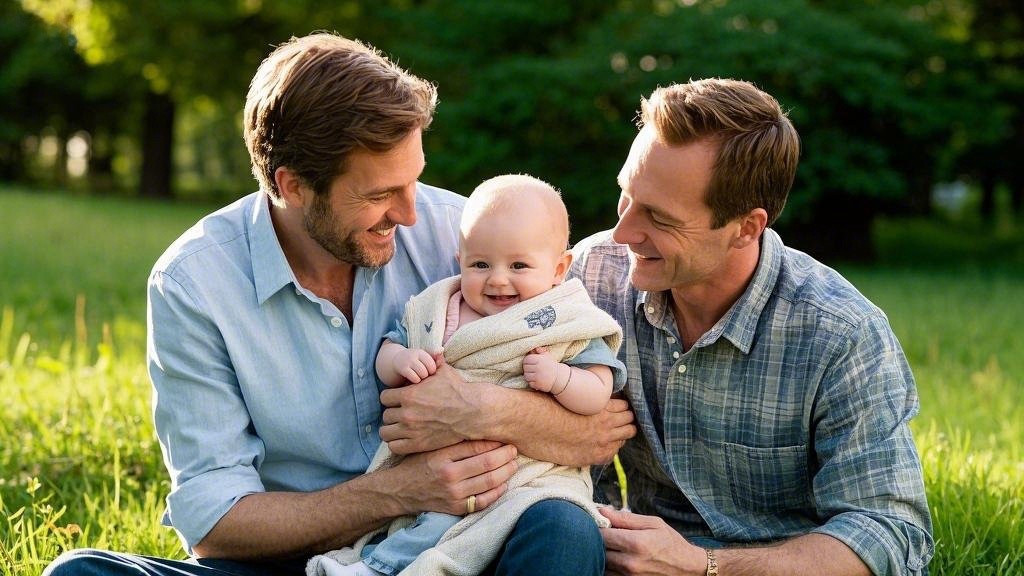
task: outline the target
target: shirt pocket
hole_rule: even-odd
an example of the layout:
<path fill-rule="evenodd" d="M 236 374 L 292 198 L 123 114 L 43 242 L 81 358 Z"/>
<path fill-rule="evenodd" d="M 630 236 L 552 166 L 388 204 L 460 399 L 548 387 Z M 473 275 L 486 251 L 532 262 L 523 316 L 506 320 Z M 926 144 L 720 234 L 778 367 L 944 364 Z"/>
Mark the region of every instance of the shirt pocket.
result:
<path fill-rule="evenodd" d="M 723 447 L 731 497 L 739 509 L 769 512 L 784 510 L 811 508 L 812 504 L 806 446 L 764 447 L 753 447 L 724 441 Z"/>

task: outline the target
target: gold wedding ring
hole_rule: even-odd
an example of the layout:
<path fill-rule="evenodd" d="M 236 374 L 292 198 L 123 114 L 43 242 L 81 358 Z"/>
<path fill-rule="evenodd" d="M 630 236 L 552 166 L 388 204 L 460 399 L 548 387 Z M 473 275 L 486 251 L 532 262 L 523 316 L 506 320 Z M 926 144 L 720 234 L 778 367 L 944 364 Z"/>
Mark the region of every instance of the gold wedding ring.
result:
<path fill-rule="evenodd" d="M 467 498 L 466 502 L 467 510 L 467 514 L 471 514 L 475 512 L 476 508 L 476 495 L 472 495 Z"/>

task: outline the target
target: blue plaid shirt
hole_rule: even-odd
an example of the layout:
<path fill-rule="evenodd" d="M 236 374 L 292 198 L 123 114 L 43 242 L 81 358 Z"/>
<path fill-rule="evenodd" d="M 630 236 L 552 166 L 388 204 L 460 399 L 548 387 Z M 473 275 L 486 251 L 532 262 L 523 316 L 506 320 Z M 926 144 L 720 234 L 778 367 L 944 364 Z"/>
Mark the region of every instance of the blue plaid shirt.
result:
<path fill-rule="evenodd" d="M 785 247 L 775 231 L 764 231 L 760 260 L 752 281 L 733 307 L 687 351 L 682 350 L 667 294 L 639 292 L 628 283 L 629 256 L 626 247 L 613 242 L 606 231 L 577 244 L 571 275 L 582 278 L 595 303 L 623 324 L 625 341 L 619 353 L 627 368 L 626 392 L 642 432 L 619 451 L 629 480 L 629 505 L 637 513 L 660 516 L 685 536 L 716 545 L 775 541 L 812 532 L 827 534 L 847 544 L 875 574 L 926 574 L 933 544 L 921 466 L 908 424 L 920 407 L 911 371 L 884 314 L 834 271 L 802 253 Z"/>

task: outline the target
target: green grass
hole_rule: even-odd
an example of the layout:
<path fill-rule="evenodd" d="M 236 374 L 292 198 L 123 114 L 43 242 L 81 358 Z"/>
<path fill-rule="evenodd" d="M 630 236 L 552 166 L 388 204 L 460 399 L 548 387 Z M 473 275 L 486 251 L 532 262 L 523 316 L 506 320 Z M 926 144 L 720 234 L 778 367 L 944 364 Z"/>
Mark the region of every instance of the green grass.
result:
<path fill-rule="evenodd" d="M 67 548 L 87 546 L 137 551 L 166 556 L 183 555 L 174 532 L 157 527 L 169 485 L 150 419 L 150 389 L 145 367 L 145 284 L 150 268 L 164 248 L 182 231 L 209 210 L 211 206 L 189 206 L 0 190 L 0 395 L 5 399 L 0 405 L 0 575 L 37 575 L 48 561 Z"/>
<path fill-rule="evenodd" d="M 71 547 L 98 547 L 181 558 L 181 547 L 172 532 L 157 525 L 169 485 L 150 421 L 150 391 L 144 363 L 145 282 L 150 266 L 167 244 L 211 207 L 82 198 L 0 190 L 0 414 L 0 576 L 37 574 L 54 556 Z M 839 268 L 870 298 L 886 311 L 914 369 L 923 407 L 913 426 L 922 458 L 935 529 L 936 555 L 931 566 L 934 575 L 1024 574 L 1024 337 L 1024 268 L 1011 265 L 1023 252 L 1021 239 L 1003 235 L 987 244 L 982 234 L 966 232 L 962 244 L 941 224 L 896 225 L 882 229 L 887 266 Z M 996 246 L 1004 257 L 965 261 Z M 956 259 L 934 253 L 951 250 L 959 245 Z M 894 265 L 914 261 L 915 267 Z"/>
<path fill-rule="evenodd" d="M 1019 331 L 1024 323 L 1024 275 L 1011 271 L 861 270 L 846 270 L 848 278 L 886 312 L 913 369 L 921 398 L 922 412 L 912 424 L 922 460 L 937 546 L 931 574 L 1024 574 L 1024 400 L 1024 339 Z"/>
<path fill-rule="evenodd" d="M 0 305 L 13 306 L 17 327 L 41 342 L 58 345 L 75 335 L 75 308 L 84 304 L 85 327 L 98 327 L 107 322 L 115 331 L 138 331 L 145 319 L 145 283 L 153 263 L 171 241 L 209 210 L 212 206 L 193 206 L 112 199 L 102 199 L 12 191 L 0 188 L 0 279 Z M 89 341 L 95 343 L 99 335 L 93 332 Z"/>

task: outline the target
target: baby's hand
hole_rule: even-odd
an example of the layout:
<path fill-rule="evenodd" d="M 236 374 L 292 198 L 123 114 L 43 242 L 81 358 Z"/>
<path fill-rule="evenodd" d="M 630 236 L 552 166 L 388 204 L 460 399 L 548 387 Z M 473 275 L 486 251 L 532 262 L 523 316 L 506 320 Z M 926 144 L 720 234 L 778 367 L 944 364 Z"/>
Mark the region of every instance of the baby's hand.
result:
<path fill-rule="evenodd" d="M 559 363 L 555 361 L 544 347 L 538 347 L 525 356 L 523 362 L 523 367 L 524 377 L 531 388 L 543 392 L 550 392 L 557 378 Z"/>
<path fill-rule="evenodd" d="M 393 359 L 393 367 L 395 371 L 411 383 L 418 383 L 423 379 L 435 373 L 437 369 L 437 365 L 434 359 L 429 353 L 424 350 L 416 348 L 406 349 L 396 354 Z"/>

